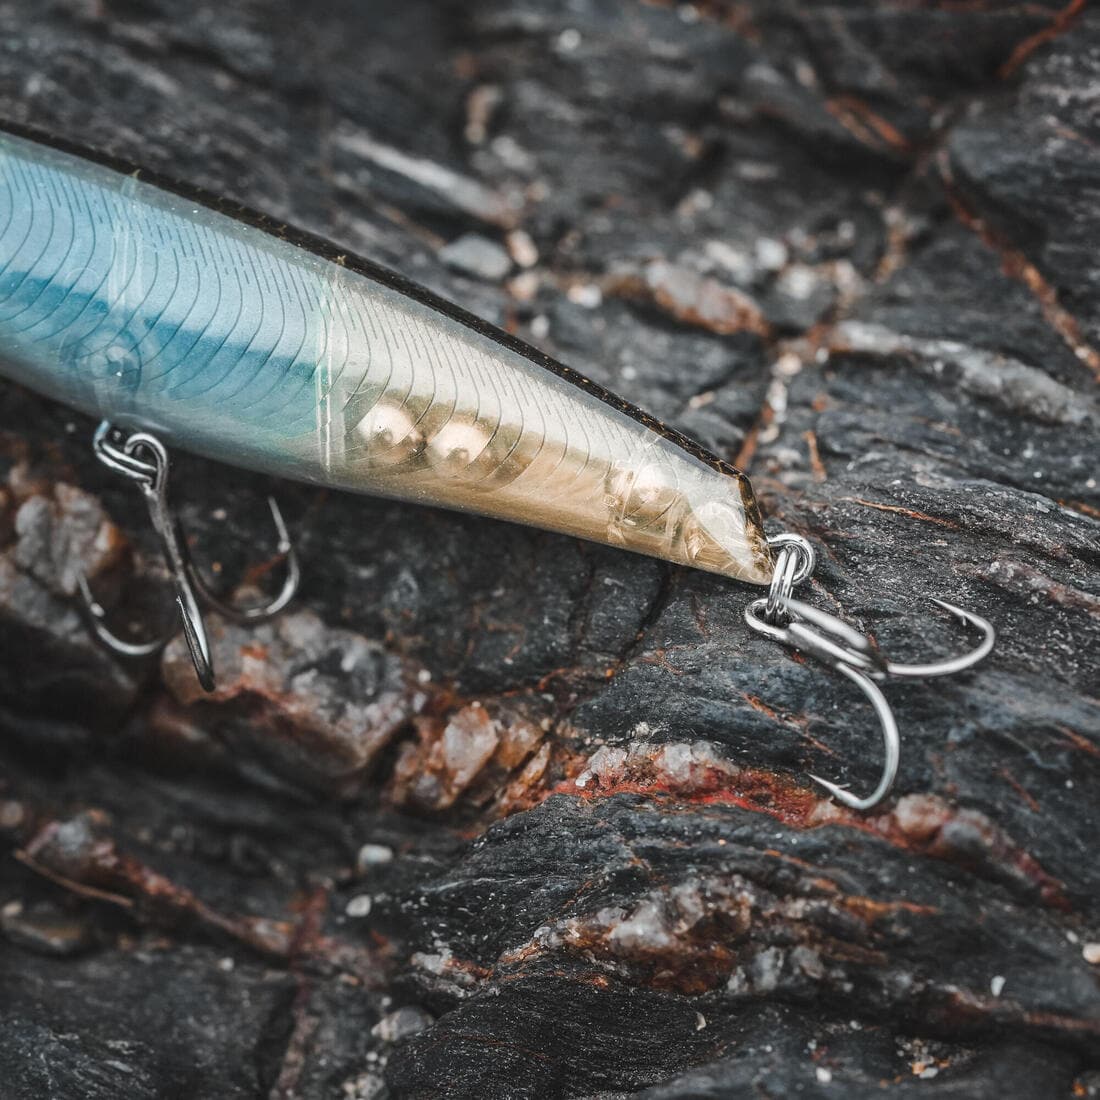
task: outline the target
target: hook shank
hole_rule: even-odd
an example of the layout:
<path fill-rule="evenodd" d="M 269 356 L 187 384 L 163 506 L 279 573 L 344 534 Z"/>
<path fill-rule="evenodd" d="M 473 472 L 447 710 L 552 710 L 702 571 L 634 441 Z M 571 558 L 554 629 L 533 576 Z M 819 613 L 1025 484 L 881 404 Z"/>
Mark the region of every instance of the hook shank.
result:
<path fill-rule="evenodd" d="M 898 729 L 893 713 L 881 689 L 864 673 L 846 664 L 841 663 L 833 666 L 861 689 L 872 705 L 880 722 L 884 751 L 884 762 L 879 784 L 871 794 L 863 798 L 854 795 L 839 785 L 812 774 L 809 776 L 843 804 L 858 811 L 870 810 L 889 793 L 895 781 L 900 759 L 900 741 Z"/>

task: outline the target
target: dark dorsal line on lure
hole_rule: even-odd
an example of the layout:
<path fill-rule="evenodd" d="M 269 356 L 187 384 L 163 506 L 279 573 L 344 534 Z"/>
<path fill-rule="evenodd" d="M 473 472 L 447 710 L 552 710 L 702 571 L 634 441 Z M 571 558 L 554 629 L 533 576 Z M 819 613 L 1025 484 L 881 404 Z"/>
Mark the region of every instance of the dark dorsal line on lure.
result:
<path fill-rule="evenodd" d="M 208 208 L 376 282 L 422 304 L 538 365 L 643 425 L 719 473 L 741 481 L 742 499 L 749 521 L 762 526 L 759 506 L 740 470 L 690 438 L 530 344 L 453 303 L 394 270 L 347 250 L 320 236 L 276 219 L 245 205 L 137 165 L 122 158 L 83 145 L 33 125 L 0 118 L 0 131 L 22 138 L 92 162 Z"/>

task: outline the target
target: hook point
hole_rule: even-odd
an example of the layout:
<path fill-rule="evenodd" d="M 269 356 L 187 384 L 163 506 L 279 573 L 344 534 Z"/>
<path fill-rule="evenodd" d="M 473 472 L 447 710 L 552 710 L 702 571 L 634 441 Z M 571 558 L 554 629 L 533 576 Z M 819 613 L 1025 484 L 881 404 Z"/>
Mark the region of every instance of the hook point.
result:
<path fill-rule="evenodd" d="M 146 642 L 129 642 L 115 635 L 106 624 L 107 612 L 94 596 L 85 573 L 81 572 L 77 577 L 78 590 L 85 610 L 89 618 L 90 629 L 103 644 L 121 655 L 134 658 L 143 658 L 152 656 L 161 650 L 170 640 L 169 635 Z"/>
<path fill-rule="evenodd" d="M 929 597 L 931 602 L 955 617 L 964 625 L 979 630 L 984 637 L 971 651 L 945 661 L 919 664 L 905 664 L 890 662 L 885 663 L 884 671 L 892 676 L 902 678 L 930 678 L 954 674 L 966 670 L 985 658 L 993 650 L 996 640 L 996 630 L 988 620 L 967 609 L 936 597 Z"/>
<path fill-rule="evenodd" d="M 226 618 L 239 623 L 261 622 L 273 617 L 286 608 L 296 595 L 300 585 L 301 573 L 300 562 L 280 508 L 274 496 L 268 495 L 267 500 L 277 535 L 277 555 L 283 558 L 286 575 L 282 589 L 266 604 L 255 607 L 240 608 L 217 596 L 208 586 L 192 562 L 188 559 L 187 570 L 192 584 L 205 602 Z"/>
<path fill-rule="evenodd" d="M 861 812 L 873 808 L 881 799 L 877 792 L 865 798 L 861 798 L 853 794 L 847 789 L 847 785 L 837 784 L 811 773 L 809 777 L 826 791 L 834 799 L 847 807 Z"/>

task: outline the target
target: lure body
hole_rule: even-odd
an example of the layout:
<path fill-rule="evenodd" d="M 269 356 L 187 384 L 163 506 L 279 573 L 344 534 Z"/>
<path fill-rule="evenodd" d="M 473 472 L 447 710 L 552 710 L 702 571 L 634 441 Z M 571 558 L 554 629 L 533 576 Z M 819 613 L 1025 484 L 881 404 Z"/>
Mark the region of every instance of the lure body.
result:
<path fill-rule="evenodd" d="M 60 401 L 123 426 L 147 428 L 174 445 L 228 463 L 319 484 L 463 510 L 562 532 L 759 584 L 771 580 L 772 562 L 749 481 L 732 467 L 538 352 L 379 267 L 333 254 L 323 244 L 239 211 L 232 217 L 210 204 L 60 148 L 0 130 L 0 373 Z"/>

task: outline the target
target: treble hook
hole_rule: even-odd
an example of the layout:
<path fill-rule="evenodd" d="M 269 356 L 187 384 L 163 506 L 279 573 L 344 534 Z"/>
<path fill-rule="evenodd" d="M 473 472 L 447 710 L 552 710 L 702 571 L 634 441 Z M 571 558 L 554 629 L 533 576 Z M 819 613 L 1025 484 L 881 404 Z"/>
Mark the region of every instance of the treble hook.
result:
<path fill-rule="evenodd" d="M 285 558 L 287 577 L 279 594 L 265 606 L 239 609 L 222 601 L 208 589 L 192 563 L 179 523 L 168 502 L 169 455 L 163 443 L 151 433 L 138 431 L 125 435 L 108 421 L 102 421 L 93 436 L 93 451 L 103 464 L 133 481 L 142 493 L 175 589 L 175 600 L 182 623 L 184 636 L 199 683 L 208 693 L 215 688 L 214 671 L 206 629 L 199 605 L 199 597 L 225 616 L 240 622 L 255 622 L 276 615 L 293 599 L 300 581 L 300 565 L 278 505 L 272 496 L 267 499 L 279 539 L 277 552 Z M 94 633 L 108 648 L 126 657 L 145 657 L 155 654 L 169 642 L 171 635 L 145 642 L 128 642 L 115 635 L 106 624 L 106 612 L 93 596 L 85 575 L 78 575 L 78 584 Z"/>
<path fill-rule="evenodd" d="M 811 576 L 816 558 L 810 544 L 799 536 L 785 534 L 768 541 L 781 546 L 769 595 L 753 601 L 743 613 L 749 626 L 766 637 L 814 657 L 838 671 L 859 687 L 874 709 L 880 723 L 884 748 L 884 765 L 879 783 L 872 793 L 862 799 L 837 784 L 811 774 L 811 778 L 844 805 L 859 811 L 869 810 L 891 791 L 899 765 L 900 739 L 894 714 L 876 682 L 889 678 L 930 678 L 958 673 L 981 661 L 993 648 L 996 636 L 994 626 L 981 616 L 935 597 L 932 602 L 983 633 L 980 644 L 960 656 L 941 661 L 921 664 L 900 664 L 885 659 L 872 639 L 831 614 L 790 597 L 792 587 Z"/>

